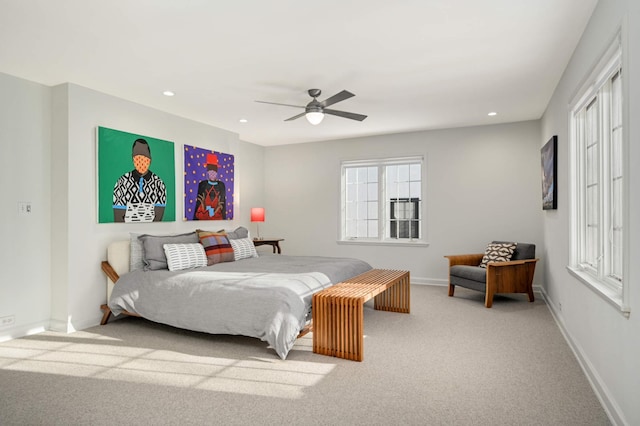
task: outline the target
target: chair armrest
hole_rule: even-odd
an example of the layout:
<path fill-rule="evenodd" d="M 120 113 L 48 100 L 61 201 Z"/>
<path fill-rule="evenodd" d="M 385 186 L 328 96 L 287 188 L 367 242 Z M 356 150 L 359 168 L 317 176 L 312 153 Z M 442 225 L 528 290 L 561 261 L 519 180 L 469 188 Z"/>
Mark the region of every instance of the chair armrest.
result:
<path fill-rule="evenodd" d="M 443 256 L 449 259 L 449 266 L 451 267 L 457 265 L 461 265 L 478 266 L 482 260 L 484 253 L 474 254 L 452 255 Z"/>
<path fill-rule="evenodd" d="M 495 262 L 487 264 L 486 280 L 487 286 L 487 293 L 491 298 L 493 294 L 504 293 L 528 293 L 530 302 L 534 300 L 532 286 L 535 268 L 538 259 L 524 259 L 504 262 Z"/>
<path fill-rule="evenodd" d="M 519 265 L 523 265 L 529 263 L 534 263 L 538 261 L 540 259 L 536 258 L 534 259 L 526 259 L 516 260 L 501 262 L 490 262 L 487 264 L 487 268 L 491 267 L 492 268 L 497 268 L 513 266 Z"/>

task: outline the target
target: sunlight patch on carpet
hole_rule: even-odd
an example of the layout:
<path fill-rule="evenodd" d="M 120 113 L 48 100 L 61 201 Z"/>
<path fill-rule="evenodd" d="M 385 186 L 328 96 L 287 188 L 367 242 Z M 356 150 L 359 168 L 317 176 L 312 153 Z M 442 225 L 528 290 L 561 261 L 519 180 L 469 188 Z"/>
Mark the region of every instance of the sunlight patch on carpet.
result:
<path fill-rule="evenodd" d="M 201 356 L 174 351 L 120 345 L 116 339 L 89 333 L 78 332 L 71 335 L 41 334 L 35 341 L 28 338 L 14 340 L 0 344 L 0 369 L 5 370 L 59 375 L 197 389 L 219 392 L 226 392 L 291 399 L 301 398 L 306 388 L 316 385 L 335 368 L 335 364 L 262 358 L 236 359 Z M 292 350 L 312 351 L 312 337 L 303 336 Z"/>

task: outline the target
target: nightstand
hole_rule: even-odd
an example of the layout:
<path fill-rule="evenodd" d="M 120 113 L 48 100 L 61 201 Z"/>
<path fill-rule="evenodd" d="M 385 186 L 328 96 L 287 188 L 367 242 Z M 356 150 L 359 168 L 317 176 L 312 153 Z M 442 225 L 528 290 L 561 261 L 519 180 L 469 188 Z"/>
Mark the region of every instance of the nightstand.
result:
<path fill-rule="evenodd" d="M 273 249 L 273 253 L 276 253 L 276 249 L 278 254 L 281 254 L 281 249 L 279 243 L 280 241 L 284 241 L 284 239 L 273 238 L 261 239 L 257 239 L 253 239 L 254 246 L 259 247 L 257 246 L 266 245 L 271 245 Z"/>

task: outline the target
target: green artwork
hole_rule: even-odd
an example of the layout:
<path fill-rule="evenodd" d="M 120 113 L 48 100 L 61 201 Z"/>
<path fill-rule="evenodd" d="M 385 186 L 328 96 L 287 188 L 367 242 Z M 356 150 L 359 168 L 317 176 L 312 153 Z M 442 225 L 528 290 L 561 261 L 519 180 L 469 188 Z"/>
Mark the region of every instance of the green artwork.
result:
<path fill-rule="evenodd" d="M 137 223 L 160 221 L 175 221 L 175 168 L 174 143 L 146 136 L 119 131 L 98 126 L 97 139 L 98 185 L 98 223 L 124 222 Z"/>

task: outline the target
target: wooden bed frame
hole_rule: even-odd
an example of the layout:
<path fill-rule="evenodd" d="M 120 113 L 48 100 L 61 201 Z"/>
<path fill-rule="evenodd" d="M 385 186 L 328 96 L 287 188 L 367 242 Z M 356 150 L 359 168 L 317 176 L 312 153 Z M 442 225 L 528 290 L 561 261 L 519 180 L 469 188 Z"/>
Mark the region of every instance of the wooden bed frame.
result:
<path fill-rule="evenodd" d="M 109 280 L 114 284 L 118 281 L 119 277 L 118 273 L 115 271 L 108 261 L 103 261 L 101 265 L 102 270 L 106 275 Z M 107 304 L 103 304 L 99 307 L 103 312 L 103 316 L 101 320 L 100 325 L 105 325 L 108 321 L 110 317 L 112 312 Z M 140 317 L 140 315 L 126 311 L 121 312 L 126 315 Z"/>

